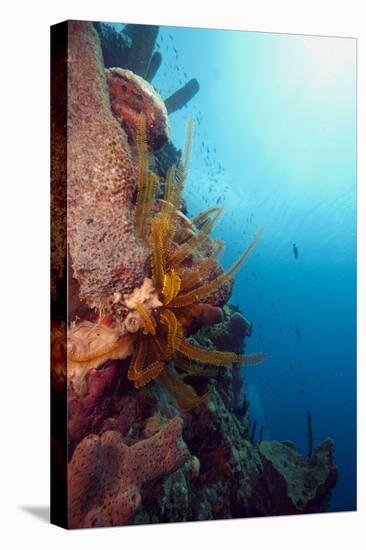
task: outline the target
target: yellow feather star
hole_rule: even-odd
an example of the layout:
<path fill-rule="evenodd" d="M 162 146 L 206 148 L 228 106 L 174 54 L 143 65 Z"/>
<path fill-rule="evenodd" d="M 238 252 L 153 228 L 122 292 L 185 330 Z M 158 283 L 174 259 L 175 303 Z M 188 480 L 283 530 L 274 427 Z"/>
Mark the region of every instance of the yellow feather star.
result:
<path fill-rule="evenodd" d="M 187 175 L 192 143 L 192 119 L 188 121 L 187 136 L 182 161 L 168 170 L 164 199 L 155 199 L 158 177 L 149 170 L 146 134 L 146 121 L 144 115 L 140 115 L 137 136 L 137 146 L 139 155 L 138 190 L 135 211 L 135 224 L 137 234 L 149 243 L 151 250 L 151 270 L 153 283 L 163 307 L 149 311 L 141 304 L 136 304 L 136 310 L 142 319 L 143 329 L 136 334 L 135 348 L 127 376 L 139 388 L 157 378 L 170 392 L 184 413 L 205 401 L 210 391 L 199 397 L 171 368 L 170 361 L 174 359 L 177 367 L 190 375 L 213 376 L 216 369 L 194 367 L 187 363 L 187 359 L 216 367 L 237 364 L 255 364 L 266 358 L 265 354 L 242 355 L 198 347 L 184 337 L 184 330 L 176 315 L 182 310 L 184 316 L 203 302 L 207 296 L 227 283 L 241 265 L 245 262 L 263 232 L 259 230 L 243 253 L 227 272 L 222 273 L 210 280 L 209 275 L 218 265 L 215 259 L 222 248 L 222 242 L 211 240 L 210 233 L 221 211 L 222 207 L 211 207 L 190 220 L 180 212 L 182 189 Z M 208 244 L 211 251 L 210 257 L 200 257 L 200 249 Z M 196 261 L 188 268 L 184 262 L 196 254 Z"/>

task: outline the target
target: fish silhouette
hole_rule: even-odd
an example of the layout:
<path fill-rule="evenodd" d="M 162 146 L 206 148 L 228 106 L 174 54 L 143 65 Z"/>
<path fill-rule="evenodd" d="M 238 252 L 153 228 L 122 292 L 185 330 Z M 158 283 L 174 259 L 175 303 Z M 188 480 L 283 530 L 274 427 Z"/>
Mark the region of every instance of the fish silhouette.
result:
<path fill-rule="evenodd" d="M 293 245 L 293 251 L 295 259 L 298 259 L 298 249 L 295 243 Z"/>

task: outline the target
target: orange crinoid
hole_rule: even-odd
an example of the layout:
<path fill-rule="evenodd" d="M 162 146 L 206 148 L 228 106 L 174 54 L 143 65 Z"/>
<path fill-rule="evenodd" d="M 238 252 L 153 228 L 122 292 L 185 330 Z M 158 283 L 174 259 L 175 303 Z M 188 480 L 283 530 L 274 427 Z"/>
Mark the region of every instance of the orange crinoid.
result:
<path fill-rule="evenodd" d="M 208 397 L 209 392 L 200 396 L 177 375 L 174 366 L 191 374 L 210 377 L 215 369 L 204 367 L 192 366 L 188 360 L 219 367 L 235 364 L 252 364 L 264 360 L 265 354 L 242 355 L 198 347 L 185 338 L 185 328 L 193 317 L 196 309 L 202 307 L 209 295 L 227 283 L 239 267 L 248 257 L 263 230 L 258 231 L 244 252 L 227 272 L 221 272 L 212 278 L 212 273 L 219 272 L 216 257 L 221 248 L 220 243 L 211 239 L 210 232 L 222 209 L 218 207 L 209 208 L 190 221 L 181 211 L 181 195 L 190 157 L 192 134 L 192 120 L 188 122 L 186 145 L 181 163 L 170 167 L 165 184 L 164 199 L 155 199 L 158 177 L 148 169 L 148 156 L 144 115 L 140 115 L 137 137 L 137 145 L 139 157 L 138 192 L 135 211 L 136 233 L 150 244 L 151 279 L 145 278 L 144 287 L 155 300 L 147 302 L 139 301 L 137 292 L 136 297 L 124 301 L 129 304 L 130 314 L 138 318 L 134 349 L 127 377 L 139 388 L 157 377 L 169 389 L 183 411 L 198 405 Z"/>

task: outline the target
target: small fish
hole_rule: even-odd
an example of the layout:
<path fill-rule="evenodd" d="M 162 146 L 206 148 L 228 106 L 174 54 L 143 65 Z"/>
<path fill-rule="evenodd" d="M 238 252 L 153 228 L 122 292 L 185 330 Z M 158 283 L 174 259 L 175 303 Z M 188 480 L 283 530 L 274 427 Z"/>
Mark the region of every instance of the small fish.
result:
<path fill-rule="evenodd" d="M 293 245 L 293 251 L 295 259 L 298 259 L 298 249 L 295 243 Z"/>
<path fill-rule="evenodd" d="M 298 326 L 296 322 L 295 324 L 295 328 L 296 334 L 299 340 L 302 340 L 301 334 Z"/>

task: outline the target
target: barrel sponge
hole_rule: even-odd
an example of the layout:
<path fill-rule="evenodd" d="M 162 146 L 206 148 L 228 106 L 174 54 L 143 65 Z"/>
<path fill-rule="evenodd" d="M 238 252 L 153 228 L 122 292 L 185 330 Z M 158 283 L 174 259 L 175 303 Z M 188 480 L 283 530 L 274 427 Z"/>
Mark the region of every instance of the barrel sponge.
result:
<path fill-rule="evenodd" d="M 169 141 L 169 130 L 168 113 L 165 105 L 159 94 L 155 90 L 152 85 L 141 77 L 129 70 L 118 68 L 108 68 L 106 73 L 109 90 L 112 111 L 128 135 L 130 144 L 133 145 L 136 143 L 136 132 L 138 125 L 139 116 L 142 111 L 145 115 L 146 119 L 147 140 L 150 151 L 157 151 Z"/>
<path fill-rule="evenodd" d="M 142 284 L 148 251 L 145 244 L 135 236 L 133 220 L 133 198 L 136 185 L 136 167 L 131 157 L 131 153 L 126 134 L 111 111 L 109 95 L 98 37 L 91 23 L 71 21 L 69 25 L 68 74 L 68 162 L 67 167 L 68 189 L 68 241 L 74 276 L 80 285 L 80 296 L 90 307 L 112 309 L 114 292 L 128 293 Z"/>

